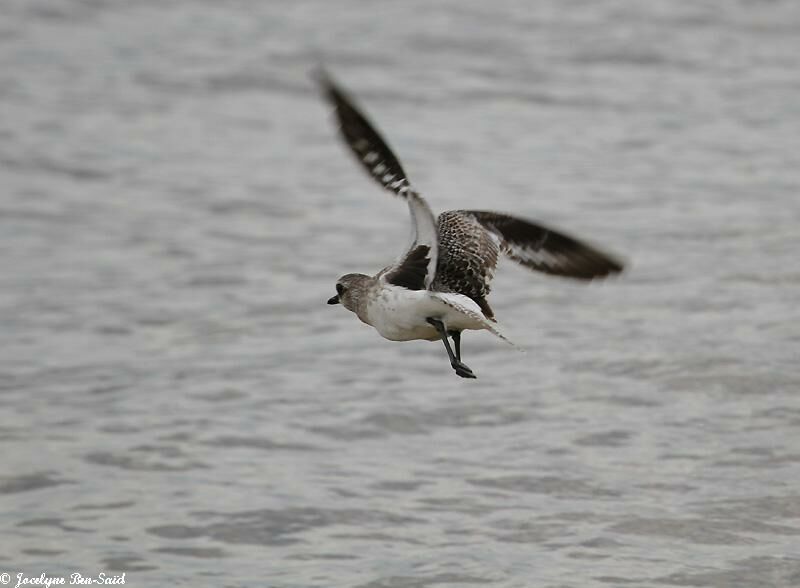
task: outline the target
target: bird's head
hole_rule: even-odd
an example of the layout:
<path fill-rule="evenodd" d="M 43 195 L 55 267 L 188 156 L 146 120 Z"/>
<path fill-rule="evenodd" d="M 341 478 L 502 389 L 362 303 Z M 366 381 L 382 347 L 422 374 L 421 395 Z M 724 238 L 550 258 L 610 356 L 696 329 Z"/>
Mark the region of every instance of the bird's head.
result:
<path fill-rule="evenodd" d="M 368 286 L 371 277 L 363 274 L 347 274 L 342 276 L 337 280 L 336 287 L 337 294 L 329 299 L 327 303 L 331 305 L 336 304 L 341 304 L 347 309 L 353 312 L 357 312 L 357 308 L 363 292 Z"/>

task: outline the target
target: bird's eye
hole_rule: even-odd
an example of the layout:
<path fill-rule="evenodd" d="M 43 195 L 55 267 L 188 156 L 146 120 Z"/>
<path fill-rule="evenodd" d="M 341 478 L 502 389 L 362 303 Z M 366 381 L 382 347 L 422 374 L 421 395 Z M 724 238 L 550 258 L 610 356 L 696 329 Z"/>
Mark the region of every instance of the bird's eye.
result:
<path fill-rule="evenodd" d="M 345 289 L 339 282 L 338 284 L 337 282 L 336 287 L 337 294 L 341 296 L 344 293 Z"/>

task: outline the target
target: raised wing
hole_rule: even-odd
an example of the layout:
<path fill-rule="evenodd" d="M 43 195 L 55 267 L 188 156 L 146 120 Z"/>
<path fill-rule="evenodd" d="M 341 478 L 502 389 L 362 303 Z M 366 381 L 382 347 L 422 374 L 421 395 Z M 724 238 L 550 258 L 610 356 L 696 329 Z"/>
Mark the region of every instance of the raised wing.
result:
<path fill-rule="evenodd" d="M 380 134 L 356 106 L 354 102 L 343 89 L 336 85 L 324 71 L 319 71 L 316 77 L 322 89 L 324 97 L 334 106 L 341 136 L 367 172 L 385 188 L 403 197 L 411 188 L 401 164 Z"/>
<path fill-rule="evenodd" d="M 416 290 L 429 288 L 435 277 L 438 253 L 438 237 L 435 219 L 427 203 L 411 186 L 399 161 L 380 134 L 359 110 L 352 99 L 323 72 L 319 72 L 317 78 L 325 97 L 334 107 L 341 135 L 346 144 L 356 156 L 366 171 L 386 189 L 407 200 L 412 223 L 410 245 L 400 261 L 382 274 L 383 279 L 392 284 Z"/>
<path fill-rule="evenodd" d="M 624 266 L 621 261 L 578 240 L 550 228 L 508 215 L 486 211 L 457 211 L 461 214 L 474 219 L 498 240 L 501 251 L 515 261 L 528 268 L 548 274 L 579 279 L 589 280 L 621 272 Z"/>

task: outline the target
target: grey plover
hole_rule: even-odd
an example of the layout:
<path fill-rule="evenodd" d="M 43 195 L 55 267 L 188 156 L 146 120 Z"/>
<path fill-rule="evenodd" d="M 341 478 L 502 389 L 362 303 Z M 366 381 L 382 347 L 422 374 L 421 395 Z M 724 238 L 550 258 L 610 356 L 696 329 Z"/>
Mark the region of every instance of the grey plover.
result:
<path fill-rule="evenodd" d="M 336 281 L 336 295 L 328 299 L 328 304 L 341 304 L 385 338 L 393 341 L 424 340 L 442 340 L 455 373 L 463 378 L 475 378 L 474 372 L 461 361 L 461 331 L 466 330 L 486 330 L 507 341 L 498 328 L 493 312 L 487 301 L 491 282 L 500 252 L 529 269 L 559 276 L 588 280 L 620 272 L 624 265 L 612 256 L 567 235 L 535 222 L 496 212 L 468 210 L 447 211 L 435 218 L 426 201 L 411 185 L 401 164 L 386 142 L 345 91 L 322 71 L 316 76 L 325 98 L 333 105 L 342 138 L 369 174 L 387 190 L 407 201 L 412 223 L 411 244 L 397 262 L 373 276 L 353 273 L 344 275 Z M 454 340 L 452 348 L 448 336 Z"/>

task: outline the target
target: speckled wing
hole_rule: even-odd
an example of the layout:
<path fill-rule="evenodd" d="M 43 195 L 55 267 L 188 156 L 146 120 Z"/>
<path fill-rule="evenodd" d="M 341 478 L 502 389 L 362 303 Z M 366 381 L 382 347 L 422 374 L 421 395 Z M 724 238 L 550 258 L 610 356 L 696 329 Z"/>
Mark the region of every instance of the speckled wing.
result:
<path fill-rule="evenodd" d="M 604 277 L 621 272 L 623 268 L 622 262 L 614 257 L 563 233 L 533 222 L 504 214 L 486 211 L 456 211 L 467 218 L 473 219 L 494 237 L 501 251 L 513 260 L 530 269 L 553 275 L 586 280 Z"/>
<path fill-rule="evenodd" d="M 411 188 L 401 164 L 381 135 L 357 107 L 353 99 L 324 72 L 320 71 L 316 75 L 324 96 L 334 107 L 341 135 L 345 143 L 354 154 L 362 166 L 380 185 L 396 194 L 404 197 Z"/>
<path fill-rule="evenodd" d="M 417 290 L 430 288 L 435 277 L 438 253 L 438 239 L 436 221 L 426 201 L 412 188 L 398 159 L 380 134 L 342 88 L 335 84 L 327 74 L 319 72 L 317 77 L 325 97 L 334 107 L 342 138 L 364 168 L 381 186 L 406 200 L 408 204 L 412 227 L 410 244 L 398 263 L 382 272 L 381 277 L 391 284 Z"/>
<path fill-rule="evenodd" d="M 436 277 L 431 289 L 446 292 L 454 292 L 465 295 L 477 303 L 487 318 L 492 319 L 494 314 L 486 299 L 490 292 L 490 283 L 493 277 L 500 250 L 500 240 L 492 235 L 473 217 L 460 211 L 447 211 L 438 216 L 439 253 Z"/>

